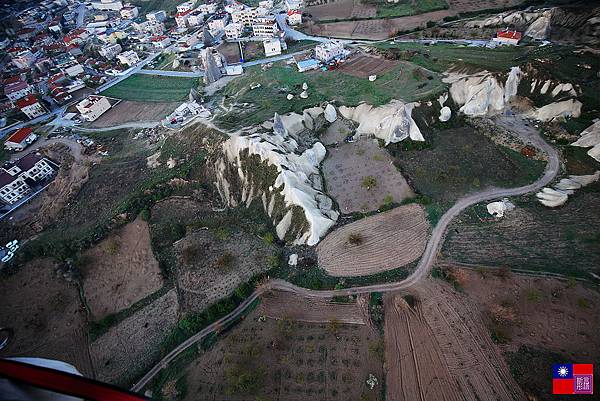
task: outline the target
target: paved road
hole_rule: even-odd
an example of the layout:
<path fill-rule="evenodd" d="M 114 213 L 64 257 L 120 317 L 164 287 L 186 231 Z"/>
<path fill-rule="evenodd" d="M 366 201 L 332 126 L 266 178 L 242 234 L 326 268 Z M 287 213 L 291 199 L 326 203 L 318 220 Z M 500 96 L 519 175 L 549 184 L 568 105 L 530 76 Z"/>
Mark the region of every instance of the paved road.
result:
<path fill-rule="evenodd" d="M 427 276 L 435 261 L 442 244 L 446 230 L 451 221 L 467 208 L 478 203 L 505 197 L 521 195 L 538 190 L 551 182 L 559 171 L 559 156 L 555 149 L 541 138 L 535 129 L 527 125 L 519 116 L 508 115 L 500 118 L 498 122 L 506 126 L 511 126 L 522 139 L 534 145 L 548 155 L 548 161 L 543 176 L 533 183 L 528 185 L 516 188 L 492 188 L 461 198 L 443 215 L 434 229 L 419 263 L 412 274 L 400 282 L 379 284 L 336 290 L 313 290 L 300 287 L 279 279 L 271 280 L 255 291 L 245 302 L 224 318 L 215 322 L 203 330 L 191 337 L 172 351 L 155 366 L 137 383 L 132 387 L 132 391 L 140 391 L 162 369 L 183 351 L 203 338 L 217 327 L 223 327 L 233 319 L 243 313 L 249 304 L 259 297 L 262 293 L 268 290 L 278 290 L 291 292 L 304 297 L 327 298 L 373 292 L 387 292 L 408 289 Z"/>
<path fill-rule="evenodd" d="M 160 121 L 146 121 L 142 122 L 135 122 L 123 123 L 123 124 L 106 127 L 91 128 L 87 128 L 78 126 L 71 126 L 71 130 L 85 133 L 88 132 L 104 132 L 111 131 L 119 129 L 132 128 L 153 128 L 160 124 Z"/>

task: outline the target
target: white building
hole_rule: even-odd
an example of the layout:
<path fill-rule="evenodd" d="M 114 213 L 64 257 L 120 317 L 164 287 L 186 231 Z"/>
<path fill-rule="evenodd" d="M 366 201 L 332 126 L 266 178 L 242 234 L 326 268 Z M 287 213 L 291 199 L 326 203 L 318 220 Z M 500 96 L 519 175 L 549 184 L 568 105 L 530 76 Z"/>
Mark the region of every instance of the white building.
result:
<path fill-rule="evenodd" d="M 179 28 L 183 29 L 187 27 L 188 25 L 188 20 L 189 16 L 192 12 L 192 10 L 189 10 L 184 12 L 178 13 L 175 16 L 176 23 Z"/>
<path fill-rule="evenodd" d="M 138 7 L 134 6 L 127 6 L 120 10 L 120 14 L 122 18 L 127 19 L 133 19 L 139 16 L 139 11 Z"/>
<path fill-rule="evenodd" d="M 20 159 L 9 168 L 0 168 L 0 201 L 10 205 L 15 203 L 32 192 L 32 189 L 25 179 L 30 179 L 36 181 L 41 181 L 52 176 L 55 172 L 49 160 L 31 152 Z"/>
<path fill-rule="evenodd" d="M 271 0 L 261 0 L 263 1 L 259 1 L 259 7 L 270 10 L 271 9 L 273 8 L 273 1 Z"/>
<path fill-rule="evenodd" d="M 291 25 L 298 25 L 302 23 L 302 12 L 299 10 L 290 10 L 287 12 L 287 16 L 288 24 Z"/>
<path fill-rule="evenodd" d="M 344 49 L 343 45 L 340 41 L 331 40 L 333 41 L 325 42 L 320 44 L 315 47 L 315 55 L 316 59 L 322 62 L 326 63 L 331 61 L 336 58 L 344 57 L 347 53 Z"/>
<path fill-rule="evenodd" d="M 275 36 L 278 32 L 278 26 L 276 21 L 273 16 L 267 16 L 263 17 L 257 17 L 255 21 L 252 26 L 253 34 L 258 37 L 270 37 Z"/>
<path fill-rule="evenodd" d="M 194 26 L 198 26 L 202 24 L 204 22 L 205 14 L 198 10 L 193 10 L 188 16 L 187 20 L 188 24 L 190 27 Z"/>
<path fill-rule="evenodd" d="M 522 34 L 517 31 L 506 30 L 498 31 L 496 37 L 493 38 L 493 41 L 500 44 L 513 45 L 518 45 L 518 44 L 522 38 Z"/>
<path fill-rule="evenodd" d="M 114 59 L 117 55 L 121 53 L 122 49 L 121 45 L 117 43 L 116 44 L 112 44 L 106 45 L 101 48 L 100 47 L 99 53 L 100 55 L 108 60 Z"/>
<path fill-rule="evenodd" d="M 101 0 L 98 2 L 92 2 L 92 8 L 96 9 L 97 10 L 107 10 L 118 11 L 122 9 L 123 5 L 121 1 L 119 0 Z"/>
<path fill-rule="evenodd" d="M 21 99 L 16 102 L 17 106 L 29 119 L 33 119 L 46 114 L 46 110 L 44 107 L 37 99 L 34 95 L 31 94 Z"/>
<path fill-rule="evenodd" d="M 23 81 L 20 81 L 4 86 L 4 92 L 7 98 L 13 102 L 17 101 L 17 100 L 26 96 L 33 93 L 33 87 L 27 83 Z"/>
<path fill-rule="evenodd" d="M 72 77 L 74 77 L 84 73 L 84 71 L 83 66 L 76 62 L 74 62 L 67 65 L 61 66 L 61 70 L 66 74 Z"/>
<path fill-rule="evenodd" d="M 87 121 L 94 121 L 104 113 L 111 108 L 110 103 L 106 97 L 94 95 L 90 95 L 88 98 L 84 99 L 75 106 L 81 114 L 82 118 Z"/>
<path fill-rule="evenodd" d="M 10 150 L 17 151 L 21 151 L 23 150 L 37 139 L 37 135 L 34 133 L 32 128 L 27 127 L 25 128 L 21 128 L 16 131 L 10 136 L 6 140 L 4 144 L 5 149 Z"/>
<path fill-rule="evenodd" d="M 198 6 L 197 9 L 198 9 L 204 13 L 207 14 L 214 14 L 217 10 L 219 5 L 217 4 L 219 3 L 206 3 Z"/>
<path fill-rule="evenodd" d="M 152 44 L 155 48 L 163 49 L 167 47 L 171 44 L 171 38 L 167 36 L 161 35 L 159 36 L 155 36 L 150 38 L 150 40 Z"/>
<path fill-rule="evenodd" d="M 166 20 L 167 16 L 165 11 L 163 10 L 159 10 L 161 11 L 157 11 L 146 14 L 146 20 L 150 22 L 156 24 L 160 23 Z"/>
<path fill-rule="evenodd" d="M 302 9 L 303 5 L 304 5 L 302 0 L 285 0 L 285 4 L 288 11 L 291 10 L 298 10 Z"/>
<path fill-rule="evenodd" d="M 196 2 L 195 0 L 192 0 L 182 3 L 176 7 L 178 13 L 185 13 L 183 12 L 189 11 L 193 9 Z"/>
<path fill-rule="evenodd" d="M 19 69 L 26 69 L 30 67 L 34 62 L 36 58 L 33 53 L 29 50 L 24 50 L 17 53 L 16 55 L 12 56 L 12 61 L 15 66 Z"/>
<path fill-rule="evenodd" d="M 245 9 L 232 13 L 231 16 L 233 22 L 242 24 L 245 27 L 251 27 L 255 22 L 258 17 L 265 16 L 265 10 L 260 8 L 245 8 Z"/>
<path fill-rule="evenodd" d="M 213 32 L 218 32 L 224 30 L 229 21 L 229 15 L 226 15 L 225 17 L 213 19 L 208 22 L 208 26 L 212 33 Z"/>
<path fill-rule="evenodd" d="M 271 38 L 263 41 L 263 45 L 266 57 L 276 56 L 281 54 L 281 44 L 278 38 Z"/>
<path fill-rule="evenodd" d="M 131 50 L 123 52 L 118 55 L 117 54 L 117 58 L 121 64 L 132 66 L 138 63 L 139 59 L 138 54 Z"/>
<path fill-rule="evenodd" d="M 244 28 L 242 24 L 233 22 L 229 24 L 224 28 L 226 38 L 231 40 L 232 39 L 237 39 L 241 37 Z"/>

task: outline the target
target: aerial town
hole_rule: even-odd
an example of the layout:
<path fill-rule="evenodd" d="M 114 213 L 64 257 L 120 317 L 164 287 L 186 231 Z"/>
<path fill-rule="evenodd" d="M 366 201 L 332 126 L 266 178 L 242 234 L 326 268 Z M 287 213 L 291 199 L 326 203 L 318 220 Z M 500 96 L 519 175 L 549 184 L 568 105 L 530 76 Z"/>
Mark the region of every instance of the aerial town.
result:
<path fill-rule="evenodd" d="M 551 400 L 592 399 L 600 374 L 600 146 L 600 4 L 576 0 L 43 0 L 0 3 L 0 400 L 325 401 Z"/>

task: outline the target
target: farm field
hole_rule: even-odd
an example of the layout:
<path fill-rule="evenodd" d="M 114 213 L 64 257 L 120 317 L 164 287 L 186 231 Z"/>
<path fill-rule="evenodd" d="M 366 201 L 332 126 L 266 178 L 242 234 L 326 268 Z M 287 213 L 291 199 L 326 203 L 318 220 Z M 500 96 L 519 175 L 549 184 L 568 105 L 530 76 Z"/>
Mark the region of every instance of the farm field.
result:
<path fill-rule="evenodd" d="M 342 3 L 334 2 L 325 6 L 309 7 L 308 10 L 320 7 L 324 7 L 321 20 L 316 16 L 314 23 L 307 25 L 306 32 L 314 35 L 343 38 L 382 40 L 412 30 L 425 27 L 429 21 L 437 22 L 447 17 L 453 17 L 463 13 L 471 13 L 520 5 L 524 0 L 488 0 L 484 2 L 468 0 L 447 0 L 448 7 L 444 9 L 443 0 L 409 1 L 403 0 L 398 3 L 381 5 L 377 6 L 377 11 L 373 5 L 367 8 L 363 5 L 355 12 L 348 13 L 348 6 L 342 8 Z M 345 0 L 344 3 L 350 2 L 350 0 Z M 319 15 L 318 9 L 315 14 Z"/>
<path fill-rule="evenodd" d="M 375 105 L 387 104 L 391 99 L 401 99 L 405 101 L 412 101 L 431 96 L 444 90 L 445 86 L 435 73 L 413 74 L 415 70 L 421 68 L 409 63 L 402 63 L 392 70 L 383 74 L 374 82 L 352 76 L 338 70 L 330 71 L 315 71 L 299 73 L 295 65 L 287 65 L 278 63 L 264 73 L 259 66 L 248 68 L 243 76 L 232 81 L 219 93 L 226 97 L 226 103 L 231 110 L 216 117 L 219 124 L 225 128 L 231 128 L 258 124 L 272 118 L 274 113 L 285 114 L 292 111 L 302 113 L 302 109 L 319 104 L 324 101 L 335 101 L 348 106 L 356 105 L 363 101 Z M 292 100 L 285 99 L 288 93 L 299 95 L 303 82 L 308 84 L 309 97 L 305 100 L 296 95 Z M 254 84 L 261 84 L 259 88 L 249 89 Z"/>
<path fill-rule="evenodd" d="M 310 323 L 286 318 L 278 320 L 262 316 L 264 309 L 260 306 L 211 346 L 203 346 L 197 358 L 185 366 L 171 368 L 171 376 L 154 387 L 153 394 L 164 396 L 176 387 L 184 400 L 242 400 L 257 399 L 284 400 L 350 400 L 369 399 L 374 401 L 381 400 L 383 372 L 383 362 L 375 348 L 381 341 L 377 331 L 365 324 L 344 324 L 335 320 Z M 294 309 L 302 307 L 302 300 L 289 298 L 289 308 Z M 378 382 L 372 390 L 365 384 L 370 374 L 374 375 Z M 330 305 L 335 309 L 338 305 Z"/>
<path fill-rule="evenodd" d="M 165 103 L 159 102 L 145 102 L 122 100 L 119 103 L 107 111 L 96 120 L 88 124 L 87 127 L 92 128 L 103 128 L 133 122 L 149 122 L 159 121 L 171 113 L 181 103 L 177 102 L 169 102 Z"/>
<path fill-rule="evenodd" d="M 547 208 L 536 201 L 533 195 L 523 196 L 512 200 L 518 208 L 506 214 L 504 218 L 497 220 L 488 215 L 484 205 L 477 205 L 465 211 L 451 224 L 442 251 L 443 258 L 448 261 L 493 267 L 506 267 L 549 272 L 592 279 L 591 273 L 600 275 L 600 253 L 598 233 L 595 228 L 600 221 L 597 211 L 600 206 L 600 195 L 598 183 L 574 193 L 563 207 L 554 210 Z"/>
<path fill-rule="evenodd" d="M 382 206 L 394 203 L 399 203 L 415 195 L 402 175 L 395 167 L 389 154 L 379 144 L 376 139 L 361 139 L 354 143 L 347 143 L 343 142 L 344 137 L 350 133 L 344 133 L 341 138 L 336 138 L 341 144 L 328 147 L 328 155 L 323 164 L 323 170 L 328 192 L 336 201 L 342 213 L 347 214 L 354 212 L 367 212 L 376 210 Z M 344 123 L 339 120 L 329 126 L 326 134 L 322 139 L 327 141 L 330 132 L 338 129 Z M 371 177 L 375 179 L 373 187 L 365 187 L 365 180 Z"/>
<path fill-rule="evenodd" d="M 511 375 L 508 365 L 504 361 L 499 350 L 493 343 L 475 304 L 466 296 L 440 280 L 431 278 L 422 282 L 407 293 L 384 296 L 385 314 L 385 352 L 388 365 L 386 385 L 388 400 L 412 400 L 414 394 L 422 394 L 424 399 L 438 399 L 437 394 L 449 400 L 471 400 L 494 399 L 507 400 L 524 399 L 524 395 Z M 418 370 L 418 375 L 412 374 Z"/>
<path fill-rule="evenodd" d="M 378 57 L 363 55 L 359 55 L 350 58 L 340 67 L 340 71 L 361 78 L 367 78 L 371 75 L 379 75 L 393 70 L 397 66 L 396 62 Z"/>
<path fill-rule="evenodd" d="M 136 302 L 161 288 L 163 281 L 158 263 L 152 252 L 149 229 L 147 223 L 138 218 L 82 254 L 80 263 L 83 280 L 83 290 L 92 314 L 95 319 L 100 319 L 130 306 Z"/>
<path fill-rule="evenodd" d="M 412 204 L 397 207 L 387 212 L 365 218 L 343 226 L 330 233 L 317 247 L 318 263 L 329 275 L 337 277 L 366 276 L 405 266 L 420 257 L 425 248 L 428 235 L 429 227 L 423 208 L 419 205 Z"/>
<path fill-rule="evenodd" d="M 126 100 L 144 102 L 173 102 L 187 100 L 190 89 L 198 87 L 199 80 L 195 78 L 175 77 L 158 76 L 141 74 L 135 74 L 101 93 L 103 95 Z"/>
<path fill-rule="evenodd" d="M 447 8 L 449 4 L 444 0 L 426 0 L 422 1 L 406 0 L 401 0 L 395 3 L 388 3 L 384 1 L 366 2 L 351 0 L 317 1 L 307 1 L 306 12 L 311 15 L 315 20 L 320 22 L 333 21 L 341 21 L 350 19 L 385 18 L 396 17 L 420 14 L 442 9 Z"/>
<path fill-rule="evenodd" d="M 461 196 L 490 186 L 514 187 L 532 182 L 542 174 L 545 163 L 528 158 L 513 150 L 497 145 L 490 139 L 470 126 L 440 130 L 429 130 L 424 133 L 426 141 L 424 145 L 416 144 L 415 148 L 423 145 L 422 149 L 413 149 L 413 143 L 405 141 L 397 144 L 391 144 L 386 147 L 403 173 L 410 178 L 411 186 L 419 193 L 427 196 L 443 204 L 451 203 Z"/>
<path fill-rule="evenodd" d="M 480 270 L 462 269 L 461 287 L 466 295 L 478 305 L 483 319 L 507 361 L 515 379 L 521 386 L 527 395 L 542 400 L 552 400 L 551 389 L 547 381 L 533 372 L 549 371 L 553 362 L 566 359 L 577 361 L 599 360 L 600 338 L 597 328 L 600 323 L 598 314 L 592 312 L 600 303 L 598 292 L 584 284 L 548 278 L 538 278 L 514 275 L 504 275 L 494 274 L 494 270 Z"/>

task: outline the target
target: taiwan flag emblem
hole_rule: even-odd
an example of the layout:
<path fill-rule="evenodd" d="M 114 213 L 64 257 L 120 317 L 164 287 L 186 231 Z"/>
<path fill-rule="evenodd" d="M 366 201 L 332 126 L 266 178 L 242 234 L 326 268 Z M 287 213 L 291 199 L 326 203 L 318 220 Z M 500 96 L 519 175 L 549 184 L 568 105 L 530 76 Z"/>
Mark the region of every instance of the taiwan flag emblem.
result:
<path fill-rule="evenodd" d="M 552 385 L 553 389 L 552 394 L 593 394 L 593 364 L 553 364 L 553 381 Z"/>

